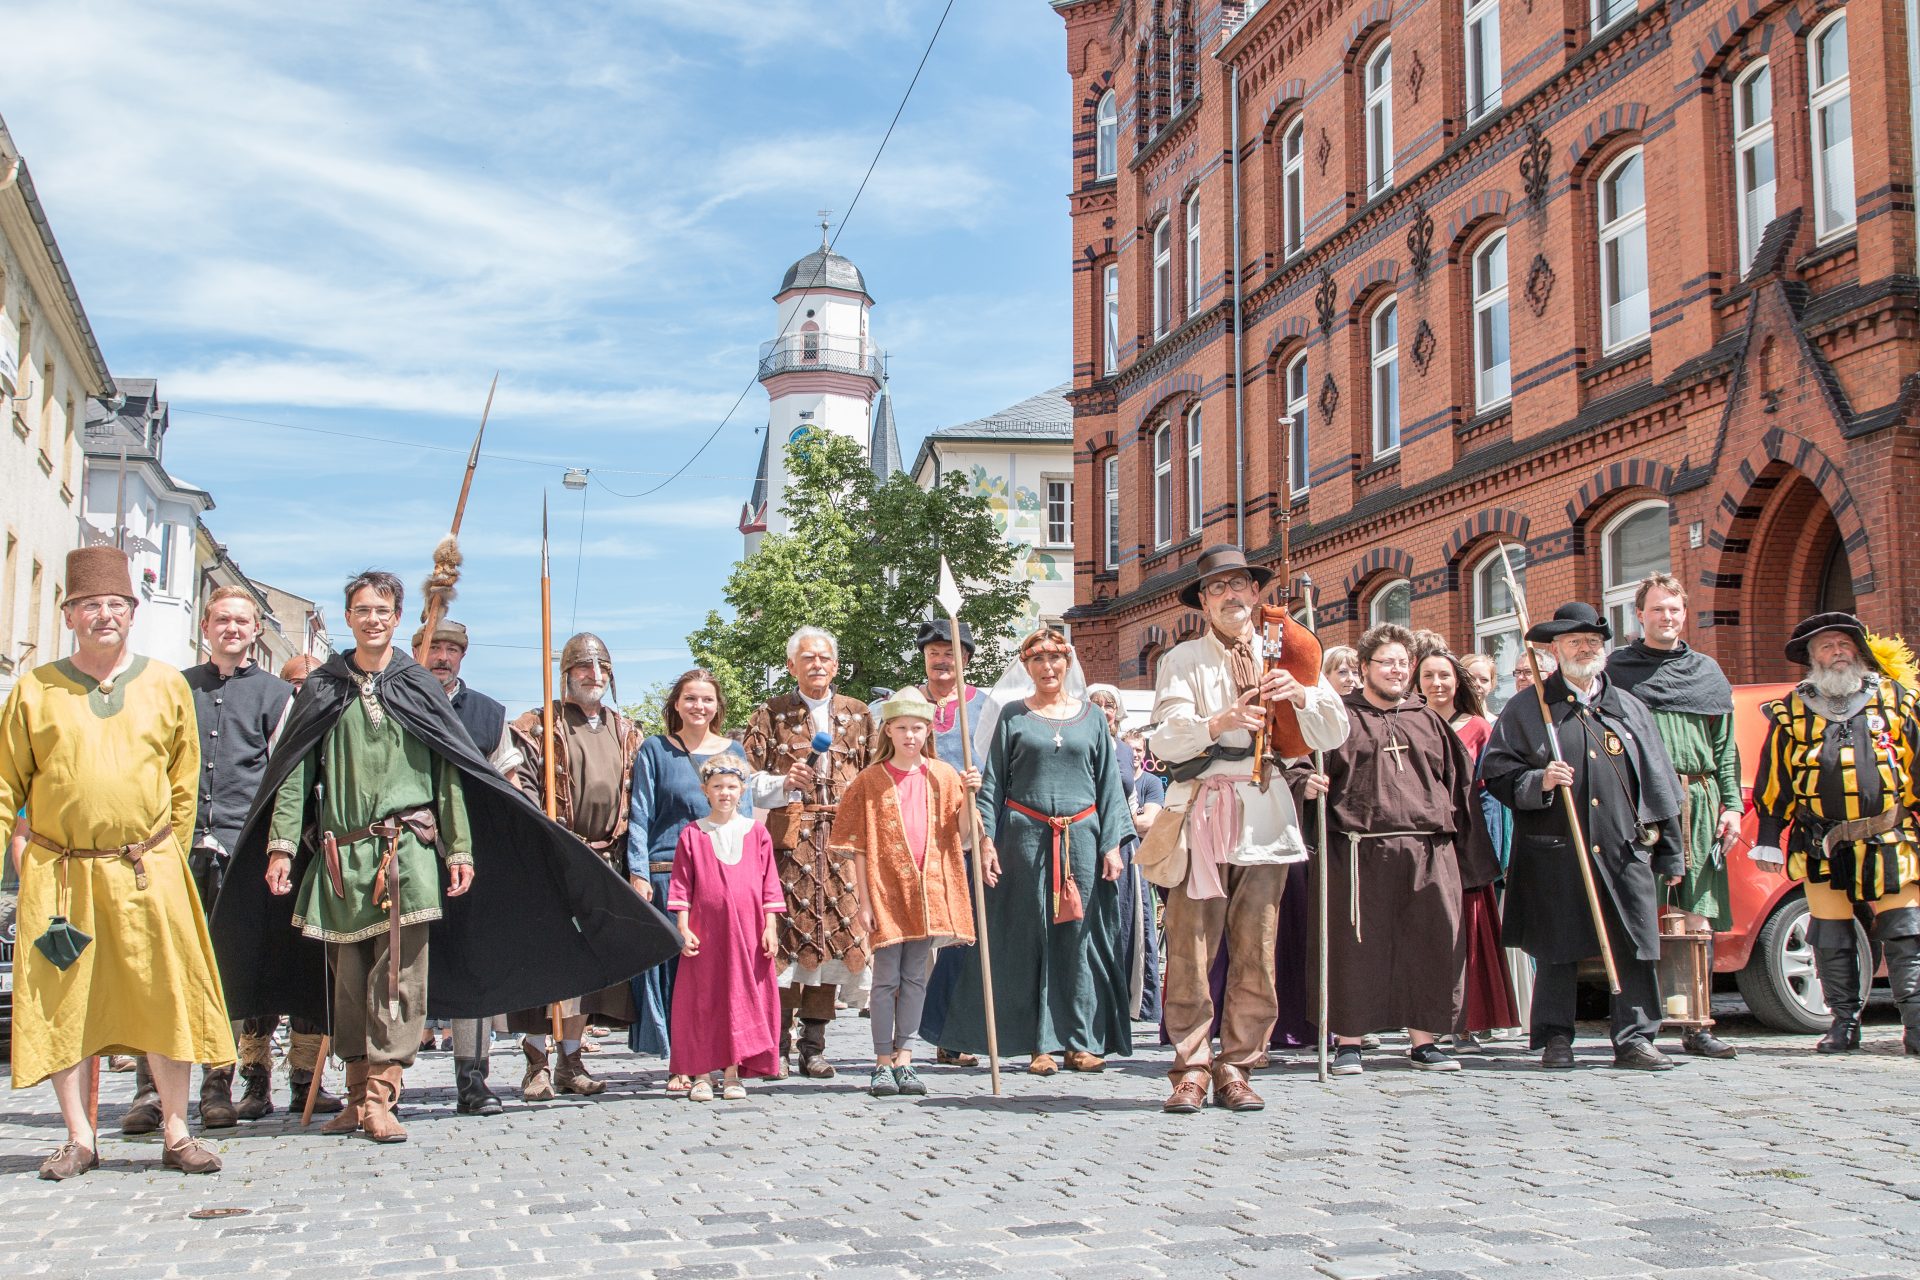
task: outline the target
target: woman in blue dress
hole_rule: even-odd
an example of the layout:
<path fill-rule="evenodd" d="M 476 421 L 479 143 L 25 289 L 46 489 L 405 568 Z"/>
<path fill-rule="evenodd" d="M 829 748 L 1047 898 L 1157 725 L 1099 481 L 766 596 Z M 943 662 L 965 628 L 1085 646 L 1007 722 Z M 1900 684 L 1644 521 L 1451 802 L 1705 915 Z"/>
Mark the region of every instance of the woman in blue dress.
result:
<path fill-rule="evenodd" d="M 647 738 L 634 758 L 627 859 L 630 881 L 637 893 L 659 905 L 665 903 L 679 834 L 686 826 L 710 813 L 708 803 L 699 783 L 698 768 L 716 755 L 730 752 L 745 761 L 743 749 L 722 732 L 727 712 L 725 699 L 711 673 L 698 667 L 681 675 L 670 688 L 662 710 L 666 732 Z M 637 1017 L 629 1032 L 629 1047 L 637 1052 L 669 1056 L 673 982 L 677 971 L 677 956 L 631 980 Z M 683 1096 L 691 1086 L 688 1078 L 669 1076 L 667 1093 Z M 742 796 L 740 813 L 751 816 L 751 796 Z"/>

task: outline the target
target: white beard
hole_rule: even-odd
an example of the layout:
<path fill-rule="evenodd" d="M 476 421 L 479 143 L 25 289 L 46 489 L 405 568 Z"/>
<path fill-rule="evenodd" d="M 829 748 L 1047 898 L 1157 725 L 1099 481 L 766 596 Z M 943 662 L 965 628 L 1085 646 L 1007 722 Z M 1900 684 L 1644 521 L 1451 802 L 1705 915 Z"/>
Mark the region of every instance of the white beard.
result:
<path fill-rule="evenodd" d="M 1815 664 L 1810 669 L 1805 682 L 1824 697 L 1838 701 L 1849 698 L 1863 687 L 1866 673 L 1858 667 L 1838 668 Z"/>
<path fill-rule="evenodd" d="M 1603 655 L 1586 662 L 1568 659 L 1560 663 L 1560 669 L 1570 680 L 1583 685 L 1589 682 L 1604 669 L 1606 660 Z M 1543 668 L 1543 675 L 1547 674 Z"/>

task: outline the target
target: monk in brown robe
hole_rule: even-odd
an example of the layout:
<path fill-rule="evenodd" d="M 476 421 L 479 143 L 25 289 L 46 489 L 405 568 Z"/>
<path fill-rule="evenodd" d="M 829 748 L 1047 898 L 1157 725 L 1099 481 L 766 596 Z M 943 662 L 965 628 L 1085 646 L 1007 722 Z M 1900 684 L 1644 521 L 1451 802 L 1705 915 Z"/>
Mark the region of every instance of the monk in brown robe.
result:
<path fill-rule="evenodd" d="M 1362 1036 L 1407 1027 L 1411 1036 L 1410 1066 L 1422 1070 L 1455 1071 L 1460 1066 L 1434 1042 L 1455 1026 L 1464 996 L 1466 940 L 1461 928 L 1463 884 L 1491 882 L 1491 846 L 1474 832 L 1473 761 L 1447 721 L 1417 697 L 1411 697 L 1413 637 L 1404 627 L 1386 623 L 1365 633 L 1358 648 L 1362 686 L 1344 698 L 1351 730 L 1343 745 L 1328 753 L 1329 1017 L 1338 1043 L 1333 1074 L 1350 1075 L 1362 1072 Z"/>

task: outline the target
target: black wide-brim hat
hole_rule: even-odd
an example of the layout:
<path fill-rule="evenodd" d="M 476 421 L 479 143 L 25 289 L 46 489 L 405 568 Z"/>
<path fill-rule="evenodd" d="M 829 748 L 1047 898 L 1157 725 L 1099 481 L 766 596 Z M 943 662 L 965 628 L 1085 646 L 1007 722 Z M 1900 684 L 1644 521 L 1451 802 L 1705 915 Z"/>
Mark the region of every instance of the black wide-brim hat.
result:
<path fill-rule="evenodd" d="M 935 642 L 953 643 L 951 623 L 948 619 L 941 618 L 924 621 L 920 624 L 915 639 L 915 649 L 923 651 L 928 644 Z M 964 620 L 959 623 L 960 644 L 966 657 L 971 659 L 975 651 L 975 642 L 970 627 Z"/>
<path fill-rule="evenodd" d="M 1198 575 L 1194 581 L 1182 587 L 1177 594 L 1178 599 L 1190 608 L 1199 608 L 1203 587 L 1208 578 L 1232 572 L 1245 572 L 1262 588 L 1275 576 L 1272 569 L 1250 564 L 1241 550 L 1229 544 L 1218 544 L 1203 551 L 1197 563 Z"/>
<path fill-rule="evenodd" d="M 1879 665 L 1869 645 L 1867 631 L 1862 621 L 1855 614 L 1839 611 L 1816 613 L 1795 626 L 1784 648 L 1786 659 L 1801 666 L 1810 666 L 1810 643 L 1813 638 L 1823 632 L 1833 630 L 1845 632 L 1853 639 L 1859 653 L 1866 662 L 1875 667 Z"/>
<path fill-rule="evenodd" d="M 1605 640 L 1613 639 L 1613 631 L 1610 624 L 1601 613 L 1585 602 L 1575 601 L 1562 605 L 1557 609 L 1553 618 L 1536 624 L 1525 634 L 1525 641 L 1542 645 L 1566 634 L 1594 634 Z"/>

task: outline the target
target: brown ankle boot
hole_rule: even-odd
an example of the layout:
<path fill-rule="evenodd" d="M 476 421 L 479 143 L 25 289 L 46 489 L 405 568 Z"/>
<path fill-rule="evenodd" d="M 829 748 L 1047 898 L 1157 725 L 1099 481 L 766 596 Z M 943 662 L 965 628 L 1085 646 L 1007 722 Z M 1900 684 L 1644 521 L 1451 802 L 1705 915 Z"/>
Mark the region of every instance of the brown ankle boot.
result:
<path fill-rule="evenodd" d="M 525 1102 L 553 1100 L 555 1094 L 546 1051 L 523 1039 L 522 1045 L 527 1061 L 527 1066 L 522 1085 L 522 1095 Z"/>
<path fill-rule="evenodd" d="M 273 1112 L 274 1106 L 271 1095 L 271 1074 L 270 1067 L 254 1065 L 242 1068 L 240 1073 L 245 1083 L 244 1095 L 235 1108 L 238 1119 L 251 1121 L 261 1119 Z M 206 1110 L 203 1105 L 203 1121 Z"/>
<path fill-rule="evenodd" d="M 203 1081 L 200 1093 L 200 1112 L 202 1129 L 235 1127 L 239 1118 L 232 1098 L 234 1071 L 233 1066 L 203 1067 Z"/>
<path fill-rule="evenodd" d="M 407 1132 L 393 1117 L 393 1110 L 399 1098 L 402 1084 L 402 1068 L 397 1062 L 370 1065 L 366 1086 L 366 1101 L 360 1126 L 372 1140 L 378 1143 L 399 1143 L 407 1140 Z"/>
<path fill-rule="evenodd" d="M 345 1081 L 347 1092 L 345 1104 L 339 1114 L 322 1126 L 321 1133 L 331 1135 L 345 1135 L 355 1133 L 361 1128 L 368 1095 L 369 1064 L 362 1059 L 345 1063 Z"/>
<path fill-rule="evenodd" d="M 150 1073 L 146 1057 L 142 1055 L 135 1058 L 136 1074 L 135 1095 L 121 1122 L 121 1133 L 132 1136 L 151 1133 L 161 1129 L 162 1111 L 158 1094 Z"/>
<path fill-rule="evenodd" d="M 591 1076 L 584 1066 L 580 1050 L 559 1055 L 554 1073 L 553 1085 L 559 1091 L 585 1096 L 597 1095 L 606 1089 L 606 1083 Z"/>

